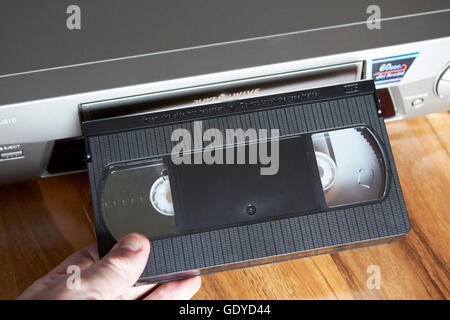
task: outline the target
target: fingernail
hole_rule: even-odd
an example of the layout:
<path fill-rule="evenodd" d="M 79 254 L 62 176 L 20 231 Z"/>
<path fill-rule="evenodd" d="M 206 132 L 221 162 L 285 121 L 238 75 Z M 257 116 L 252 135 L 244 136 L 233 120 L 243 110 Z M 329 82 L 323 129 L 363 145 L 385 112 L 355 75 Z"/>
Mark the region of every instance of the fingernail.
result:
<path fill-rule="evenodd" d="M 132 234 L 131 235 L 127 235 L 127 236 L 120 240 L 119 245 L 120 248 L 123 248 L 132 251 L 139 251 L 143 246 L 143 242 L 142 238 L 136 235 Z"/>

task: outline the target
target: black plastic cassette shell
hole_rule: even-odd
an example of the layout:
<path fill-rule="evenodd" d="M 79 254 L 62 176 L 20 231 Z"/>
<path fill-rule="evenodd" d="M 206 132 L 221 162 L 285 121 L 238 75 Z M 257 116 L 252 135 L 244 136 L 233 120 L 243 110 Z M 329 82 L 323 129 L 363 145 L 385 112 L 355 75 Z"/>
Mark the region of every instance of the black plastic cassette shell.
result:
<path fill-rule="evenodd" d="M 98 197 L 104 168 L 111 163 L 155 157 L 170 153 L 172 146 L 170 135 L 174 129 L 182 127 L 192 131 L 192 121 L 202 119 L 204 127 L 227 128 L 279 128 L 282 135 L 312 132 L 358 125 L 368 125 L 382 141 L 387 157 L 391 173 L 389 192 L 384 201 L 306 215 L 283 218 L 257 223 L 231 227 L 152 241 L 152 249 L 148 264 L 141 277 L 144 282 L 180 277 L 177 273 L 258 259 L 332 247 L 340 247 L 355 244 L 368 245 L 376 239 L 389 239 L 406 234 L 410 227 L 383 119 L 379 115 L 379 109 L 373 81 L 363 81 L 355 83 L 263 97 L 214 104 L 187 109 L 115 118 L 85 121 L 82 125 L 91 159 L 88 164 L 100 256 L 106 254 L 115 242 L 104 224 L 98 204 Z"/>

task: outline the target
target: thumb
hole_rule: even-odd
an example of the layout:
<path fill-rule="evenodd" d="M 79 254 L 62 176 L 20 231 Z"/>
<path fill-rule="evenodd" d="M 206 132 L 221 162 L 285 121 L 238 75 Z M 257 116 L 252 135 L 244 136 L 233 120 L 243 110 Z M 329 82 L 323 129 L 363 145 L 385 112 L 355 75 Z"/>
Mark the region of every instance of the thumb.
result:
<path fill-rule="evenodd" d="M 85 292 L 92 294 L 92 298 L 109 299 L 117 298 L 135 284 L 145 267 L 150 253 L 150 243 L 147 237 L 141 234 L 136 233 L 132 233 L 121 239 L 111 250 L 106 256 L 90 267 L 82 271 L 82 286 Z"/>

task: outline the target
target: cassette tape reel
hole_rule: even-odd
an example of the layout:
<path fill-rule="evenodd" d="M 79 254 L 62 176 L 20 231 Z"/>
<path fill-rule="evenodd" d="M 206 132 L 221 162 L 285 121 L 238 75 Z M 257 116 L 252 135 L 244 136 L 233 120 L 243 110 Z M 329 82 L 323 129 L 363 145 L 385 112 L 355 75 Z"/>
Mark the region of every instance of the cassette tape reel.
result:
<path fill-rule="evenodd" d="M 106 225 L 113 236 L 117 240 L 129 233 L 134 232 L 139 232 L 153 238 L 163 236 L 174 234 L 176 230 L 173 206 L 171 196 L 169 179 L 166 166 L 160 159 L 144 162 L 112 165 L 106 170 L 105 174 L 104 187 L 102 195 L 102 205 L 103 217 Z"/>
<path fill-rule="evenodd" d="M 375 137 L 367 127 L 356 127 L 313 134 L 311 136 L 313 143 L 317 163 L 327 205 L 330 207 L 353 204 L 378 199 L 382 197 L 386 191 L 387 171 L 383 153 L 381 148 Z"/>

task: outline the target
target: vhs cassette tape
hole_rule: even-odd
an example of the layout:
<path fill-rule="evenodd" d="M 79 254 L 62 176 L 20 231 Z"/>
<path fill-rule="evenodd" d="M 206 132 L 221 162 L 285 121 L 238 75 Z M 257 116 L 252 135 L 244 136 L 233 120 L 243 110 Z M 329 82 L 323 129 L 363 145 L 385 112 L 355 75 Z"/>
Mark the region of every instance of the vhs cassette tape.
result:
<path fill-rule="evenodd" d="M 409 223 L 384 123 L 380 115 L 373 81 L 362 82 L 205 105 L 175 110 L 161 111 L 82 121 L 90 161 L 88 165 L 100 255 L 105 254 L 123 235 L 139 231 L 153 242 L 148 264 L 141 277 L 140 282 L 158 282 L 225 270 L 391 241 L 409 232 Z"/>

